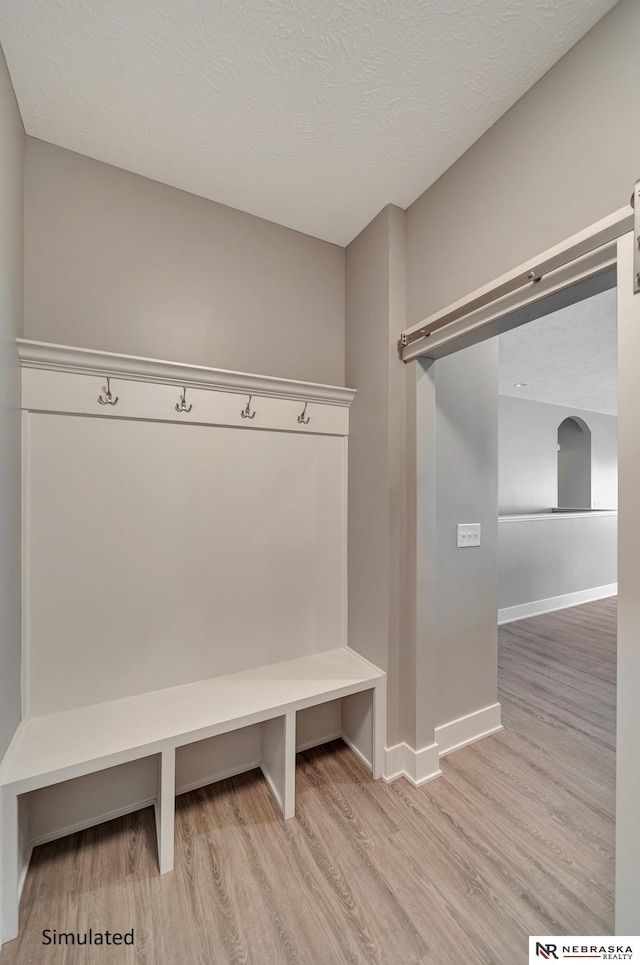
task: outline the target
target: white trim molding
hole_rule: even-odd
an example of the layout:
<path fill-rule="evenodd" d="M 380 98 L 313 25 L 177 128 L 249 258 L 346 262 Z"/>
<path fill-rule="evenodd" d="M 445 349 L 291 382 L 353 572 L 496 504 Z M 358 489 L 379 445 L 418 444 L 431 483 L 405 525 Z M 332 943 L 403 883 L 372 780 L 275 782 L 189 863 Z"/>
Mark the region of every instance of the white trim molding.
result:
<path fill-rule="evenodd" d="M 528 522 L 536 522 L 542 520 L 562 520 L 580 518 L 597 518 L 614 516 L 618 516 L 618 510 L 595 510 L 577 511 L 559 511 L 548 513 L 541 513 L 505 515 L 497 517 L 499 524 L 507 523 Z"/>
<path fill-rule="evenodd" d="M 299 434 L 348 436 L 349 408 L 355 394 L 353 389 L 216 369 L 168 361 L 149 359 L 17 339 L 22 369 L 22 409 L 27 412 L 217 426 L 247 429 L 294 432 Z"/>
<path fill-rule="evenodd" d="M 617 582 L 588 589 L 508 607 L 498 610 L 498 624 L 501 625 L 539 615 L 595 601 L 617 595 L 618 589 Z"/>
<path fill-rule="evenodd" d="M 501 723 L 501 706 L 498 702 L 479 710 L 448 722 L 435 728 L 436 747 L 438 747 L 439 757 L 445 756 L 483 738 L 499 732 L 504 729 Z"/>
<path fill-rule="evenodd" d="M 434 743 L 417 751 L 404 742 L 385 748 L 385 766 L 383 778 L 387 784 L 401 777 L 405 777 L 414 787 L 418 787 L 440 776 L 438 745 Z"/>
<path fill-rule="evenodd" d="M 218 391 L 245 393 L 257 396 L 344 406 L 350 406 L 355 395 L 355 389 L 218 369 L 192 364 L 132 356 L 17 338 L 18 351 L 22 367 L 85 375 L 118 377 L 131 381 L 139 381 Z"/>
<path fill-rule="evenodd" d="M 30 843 L 31 849 L 50 842 L 110 821 L 152 806 L 156 803 L 156 797 L 150 797 L 85 819 L 61 828 L 56 828 L 43 834 L 34 836 Z M 176 796 L 183 792 L 176 789 Z"/>
<path fill-rule="evenodd" d="M 36 844 L 30 843 L 27 849 L 27 852 L 24 858 L 24 862 L 20 873 L 18 889 L 18 898 L 19 902 L 22 897 L 27 875 L 29 868 L 33 850 Z"/>

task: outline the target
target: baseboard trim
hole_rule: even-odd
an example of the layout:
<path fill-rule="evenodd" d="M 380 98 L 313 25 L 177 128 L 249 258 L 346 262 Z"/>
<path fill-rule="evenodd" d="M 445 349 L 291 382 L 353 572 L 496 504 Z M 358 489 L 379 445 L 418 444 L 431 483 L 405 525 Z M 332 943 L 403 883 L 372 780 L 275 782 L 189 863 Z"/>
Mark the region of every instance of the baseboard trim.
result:
<path fill-rule="evenodd" d="M 35 837 L 31 839 L 31 848 L 56 840 L 118 818 L 156 804 L 156 797 L 148 799 L 125 806 L 106 813 L 66 827 Z"/>
<path fill-rule="evenodd" d="M 314 739 L 300 745 L 296 745 L 296 754 L 316 747 L 340 738 L 344 739 L 342 733 L 339 731 L 318 739 Z"/>
<path fill-rule="evenodd" d="M 404 742 L 385 748 L 385 764 L 383 778 L 387 784 L 403 776 L 415 787 L 419 787 L 441 775 L 439 764 L 438 745 L 434 743 L 420 750 L 416 751 Z"/>
<path fill-rule="evenodd" d="M 206 777 L 203 777 L 195 781 L 177 787 L 175 793 L 176 797 L 221 781 L 247 772 L 261 767 L 261 760 L 256 760 Z"/>
<path fill-rule="evenodd" d="M 606 598 L 617 594 L 618 590 L 617 583 L 605 585 L 558 596 L 530 602 L 498 610 L 498 624 L 500 625 L 562 609 Z"/>
<path fill-rule="evenodd" d="M 446 723 L 435 728 L 436 747 L 438 747 L 439 757 L 442 757 L 479 740 L 503 730 L 501 722 L 501 706 L 498 702 L 472 713 Z"/>

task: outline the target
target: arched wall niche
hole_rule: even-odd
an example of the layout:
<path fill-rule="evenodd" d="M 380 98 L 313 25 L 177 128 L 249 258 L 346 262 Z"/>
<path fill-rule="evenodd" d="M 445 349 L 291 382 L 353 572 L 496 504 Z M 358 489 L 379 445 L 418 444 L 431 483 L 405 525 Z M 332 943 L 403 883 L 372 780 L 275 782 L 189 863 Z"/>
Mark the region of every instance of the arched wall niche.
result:
<path fill-rule="evenodd" d="M 586 509 L 591 508 L 591 430 L 582 418 L 575 416 L 566 418 L 559 424 L 557 437 L 558 445 L 558 508 Z"/>

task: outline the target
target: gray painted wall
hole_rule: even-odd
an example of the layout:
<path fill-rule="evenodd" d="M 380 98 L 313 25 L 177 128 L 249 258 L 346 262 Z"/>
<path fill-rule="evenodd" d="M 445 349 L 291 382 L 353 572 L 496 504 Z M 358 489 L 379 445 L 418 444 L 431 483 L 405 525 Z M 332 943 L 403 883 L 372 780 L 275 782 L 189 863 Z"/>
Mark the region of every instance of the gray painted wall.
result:
<path fill-rule="evenodd" d="M 545 511 L 557 506 L 557 439 L 558 427 L 567 417 L 576 416 L 586 422 L 591 431 L 591 490 L 592 504 L 598 508 L 617 509 L 617 417 L 501 395 L 498 402 L 499 420 L 499 510 L 501 514 L 526 513 Z"/>
<path fill-rule="evenodd" d="M 19 721 L 21 710 L 21 658 L 20 599 L 21 595 L 20 488 L 20 375 L 14 339 L 22 333 L 23 287 L 23 264 L 22 190 L 24 133 L 3 54 L 0 48 L 0 488 L 0 760 L 4 754 Z"/>
<path fill-rule="evenodd" d="M 398 742 L 400 730 L 400 674 L 406 670 L 400 659 L 405 611 L 402 601 L 404 561 L 401 555 L 405 521 L 404 484 L 404 381 L 407 375 L 397 356 L 395 340 L 405 318 L 405 290 L 404 211 L 388 205 L 346 249 L 346 381 L 359 390 L 350 411 L 348 544 L 349 588 L 349 645 L 389 672 L 389 743 Z M 412 714 L 405 701 L 405 713 Z"/>
<path fill-rule="evenodd" d="M 389 458 L 388 435 L 389 389 L 388 363 L 386 351 L 389 322 L 389 220 L 386 208 L 348 247 L 346 253 L 346 381 L 359 389 L 350 410 L 348 535 L 349 550 L 349 643 L 377 665 L 386 667 L 388 658 L 389 618 L 388 568 L 389 548 Z"/>
<path fill-rule="evenodd" d="M 503 519 L 499 524 L 499 609 L 545 600 L 593 588 L 609 586 L 617 582 L 617 515 L 601 515 L 596 513 L 586 517 L 561 514 L 556 514 L 553 518 Z"/>
<path fill-rule="evenodd" d="M 502 395 L 498 399 L 499 451 L 499 510 L 501 515 L 547 513 L 557 504 L 558 466 L 558 427 L 568 416 L 580 419 L 591 429 L 591 502 L 600 509 L 617 509 L 617 447 L 618 419 L 613 416 Z M 552 519 L 505 520 L 499 524 L 499 609 L 505 608 L 613 584 L 617 578 L 617 516 L 567 517 L 559 513 Z"/>
<path fill-rule="evenodd" d="M 27 138 L 25 181 L 25 334 L 28 338 L 332 384 L 344 384 L 344 249 L 32 138 Z"/>
<path fill-rule="evenodd" d="M 436 476 L 435 505 L 436 525 L 435 636 L 436 650 L 435 725 L 439 726 L 497 702 L 497 490 L 498 424 L 497 403 L 498 343 L 494 338 L 434 362 L 436 415 Z M 480 547 L 462 548 L 456 547 L 457 523 L 481 523 L 482 540 Z"/>
<path fill-rule="evenodd" d="M 627 204 L 640 170 L 640 126 L 631 119 L 637 115 L 637 92 L 640 88 L 640 58 L 637 54 L 637 39 L 640 34 L 640 4 L 635 0 L 622 0 L 431 187 L 407 211 L 407 324 L 415 323 L 523 262 Z"/>
<path fill-rule="evenodd" d="M 415 730 L 404 727 L 403 738 L 416 751 L 433 744 L 435 728 L 494 704 L 497 699 L 497 399 L 498 345 L 494 338 L 434 362 L 423 361 L 407 368 L 416 375 L 416 413 L 415 440 L 417 489 L 415 499 L 417 545 L 414 556 L 409 538 L 409 563 L 415 566 L 415 653 L 404 658 L 414 673 L 410 682 L 405 678 L 403 697 L 409 702 L 416 699 Z M 457 523 L 480 523 L 482 536 L 480 547 L 457 548 Z"/>

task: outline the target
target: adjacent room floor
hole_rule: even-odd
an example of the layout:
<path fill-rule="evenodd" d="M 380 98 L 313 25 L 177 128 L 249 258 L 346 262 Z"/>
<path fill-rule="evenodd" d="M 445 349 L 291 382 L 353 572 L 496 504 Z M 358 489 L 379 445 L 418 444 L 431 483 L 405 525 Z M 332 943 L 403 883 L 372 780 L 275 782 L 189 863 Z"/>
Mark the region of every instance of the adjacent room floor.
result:
<path fill-rule="evenodd" d="M 176 871 L 159 878 L 151 808 L 41 847 L 35 850 L 22 901 L 20 938 L 4 947 L 0 965 L 150 962 L 159 965 L 257 963 L 388 963 L 392 965 L 517 965 L 525 961 L 528 934 L 605 934 L 613 931 L 616 599 L 610 599 L 507 625 L 500 629 L 500 690 L 505 730 L 442 760 L 443 777 L 417 790 L 402 779 L 390 786 L 374 781 L 353 754 L 339 741 L 300 755 L 297 777 L 297 819 L 284 823 L 260 774 L 254 771 L 178 798 Z M 82 931 L 135 930 L 133 948 L 43 946 L 42 930 Z"/>

